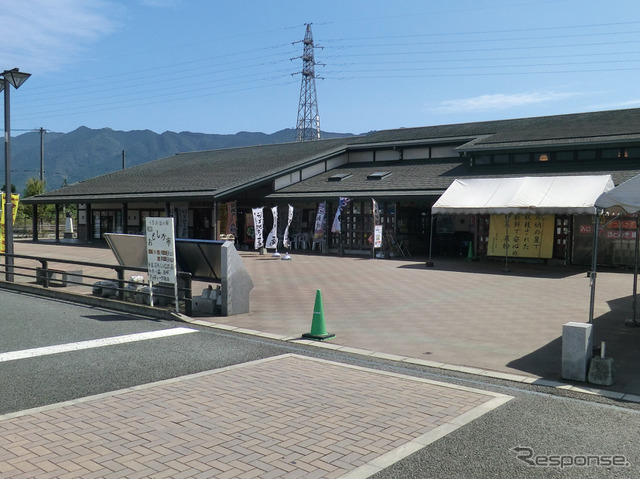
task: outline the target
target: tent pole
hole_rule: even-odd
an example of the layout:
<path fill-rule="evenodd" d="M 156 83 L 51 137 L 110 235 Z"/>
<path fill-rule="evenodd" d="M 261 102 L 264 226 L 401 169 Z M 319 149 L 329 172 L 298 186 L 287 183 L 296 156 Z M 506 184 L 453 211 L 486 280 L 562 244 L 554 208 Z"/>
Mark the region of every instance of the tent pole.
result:
<path fill-rule="evenodd" d="M 639 242 L 640 240 L 639 235 L 638 220 L 639 218 L 636 212 L 636 226 L 635 249 L 634 274 L 633 293 L 633 299 L 632 303 L 633 311 L 632 323 L 636 325 L 638 324 L 636 319 L 637 305 L 637 288 L 638 272 L 638 268 Z"/>
<path fill-rule="evenodd" d="M 433 228 L 435 219 L 435 215 L 431 212 L 431 221 L 430 232 L 429 251 L 429 255 L 428 259 L 426 263 L 426 267 L 432 267 L 435 265 L 434 264 L 432 260 L 432 250 Z"/>
<path fill-rule="evenodd" d="M 598 240 L 600 224 L 600 215 L 602 211 L 600 208 L 596 208 L 596 214 L 595 223 L 593 244 L 592 259 L 592 269 L 590 275 L 590 284 L 591 288 L 590 297 L 589 323 L 593 323 L 594 312 L 595 292 L 597 260 Z"/>

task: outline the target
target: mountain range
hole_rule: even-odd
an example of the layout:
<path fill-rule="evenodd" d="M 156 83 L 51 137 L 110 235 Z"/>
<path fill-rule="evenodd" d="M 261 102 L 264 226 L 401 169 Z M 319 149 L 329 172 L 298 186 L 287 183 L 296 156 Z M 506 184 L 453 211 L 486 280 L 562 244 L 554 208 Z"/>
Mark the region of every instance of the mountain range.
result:
<path fill-rule="evenodd" d="M 37 130 L 19 135 L 11 140 L 11 160 L 12 182 L 18 192 L 22 194 L 27 178 L 40 178 L 41 158 L 41 137 L 44 154 L 44 175 L 47 191 L 59 188 L 65 184 L 69 184 L 124 168 L 133 166 L 184 152 L 212 150 L 226 148 L 290 142 L 296 140 L 296 129 L 284 129 L 271 134 L 255 132 L 241 132 L 234 134 L 207 134 L 187 132 L 178 133 L 169 131 L 159 134 L 149 130 L 123 131 L 116 131 L 109 128 L 95 129 L 81 127 L 69 133 L 47 132 L 43 135 Z M 355 136 L 349 133 L 339 133 L 321 132 L 321 138 L 333 138 Z M 0 167 L 4 173 L 4 162 Z"/>

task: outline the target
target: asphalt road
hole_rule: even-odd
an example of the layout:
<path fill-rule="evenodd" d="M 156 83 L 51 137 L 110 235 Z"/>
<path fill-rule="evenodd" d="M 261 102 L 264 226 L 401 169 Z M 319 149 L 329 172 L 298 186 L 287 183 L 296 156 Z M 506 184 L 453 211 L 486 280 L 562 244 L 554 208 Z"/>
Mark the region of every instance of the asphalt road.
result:
<path fill-rule="evenodd" d="M 573 478 L 640 477 L 640 406 L 571 392 L 518 384 L 457 373 L 452 373 L 301 345 L 242 335 L 184 323 L 160 321 L 0 290 L 0 385 L 0 415 L 31 408 L 291 352 L 488 390 L 514 396 L 513 400 L 469 423 L 374 476 L 378 478 L 460 478 L 569 477 Z M 155 333 L 176 328 L 189 328 L 196 332 L 19 359 L 13 359 L 8 353 L 141 333 Z"/>

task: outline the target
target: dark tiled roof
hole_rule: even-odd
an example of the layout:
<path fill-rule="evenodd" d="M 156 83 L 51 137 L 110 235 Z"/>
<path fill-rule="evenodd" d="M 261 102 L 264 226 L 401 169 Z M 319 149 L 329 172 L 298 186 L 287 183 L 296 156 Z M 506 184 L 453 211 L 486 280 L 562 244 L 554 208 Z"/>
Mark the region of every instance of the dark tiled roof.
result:
<path fill-rule="evenodd" d="M 624 162 L 612 163 L 605 166 L 600 163 L 585 163 L 577 165 L 575 163 L 512 165 L 485 167 L 472 167 L 456 158 L 447 160 L 433 160 L 360 163 L 351 164 L 336 168 L 301 182 L 282 189 L 268 196 L 271 199 L 278 199 L 312 197 L 317 198 L 331 198 L 339 196 L 365 197 L 370 196 L 419 196 L 440 195 L 457 178 L 543 176 L 572 175 L 594 175 L 611 174 L 616 185 L 640 173 L 640 164 L 635 163 L 635 168 Z M 368 180 L 366 176 L 379 171 L 389 171 L 390 175 L 380 180 Z M 345 179 L 341 181 L 329 181 L 330 176 L 345 175 Z"/>
<path fill-rule="evenodd" d="M 386 148 L 407 145 L 431 145 L 448 143 L 465 152 L 508 149 L 559 148 L 591 143 L 604 144 L 611 142 L 627 146 L 640 143 L 640 109 L 575 114 L 379 131 L 364 136 L 187 153 L 177 155 L 84 181 L 35 197 L 25 199 L 24 203 L 75 202 L 108 200 L 119 201 L 132 200 L 225 199 L 244 189 L 267 184 L 278 176 L 347 150 Z M 400 194 L 443 191 L 457 177 L 494 176 L 520 176 L 528 174 L 590 174 L 612 173 L 616 184 L 635 175 L 637 165 L 592 164 L 571 162 L 540 165 L 513 165 L 502 167 L 497 165 L 487 168 L 476 167 L 469 171 L 458 158 L 449 160 L 400 161 L 388 166 L 393 169 L 393 175 L 374 185 L 359 173 L 342 182 L 328 182 L 326 177 L 345 171 L 372 170 L 358 163 L 341 167 L 281 190 L 271 196 L 311 194 L 318 195 L 342 192 L 396 191 Z"/>
<path fill-rule="evenodd" d="M 615 141 L 631 141 L 640 142 L 640 109 L 629 109 L 517 119 L 398 129 L 375 132 L 359 138 L 354 142 L 354 146 L 364 144 L 404 143 L 435 140 L 442 141 L 450 140 L 455 141 L 467 139 L 468 143 L 458 149 L 467 151 L 535 146 L 542 144 L 569 145 L 580 143 Z"/>
<path fill-rule="evenodd" d="M 35 198 L 25 199 L 24 203 L 37 202 L 38 198 L 44 200 L 90 197 L 95 201 L 100 199 L 111 200 L 130 198 L 146 199 L 161 198 L 216 197 L 232 193 L 235 189 L 254 184 L 268 182 L 272 177 L 290 168 L 294 168 L 320 157 L 342 150 L 357 137 L 226 149 L 200 152 L 184 153 L 75 183 L 64 188 L 46 193 Z"/>

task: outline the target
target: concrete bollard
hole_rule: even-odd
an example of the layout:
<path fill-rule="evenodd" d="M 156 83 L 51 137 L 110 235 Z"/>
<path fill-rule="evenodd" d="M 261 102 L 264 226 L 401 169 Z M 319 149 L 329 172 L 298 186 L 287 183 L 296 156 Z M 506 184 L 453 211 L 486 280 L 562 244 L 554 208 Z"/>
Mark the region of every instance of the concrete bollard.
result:
<path fill-rule="evenodd" d="M 601 342 L 601 355 L 592 358 L 589 369 L 588 380 L 591 383 L 606 386 L 610 386 L 614 384 L 615 367 L 613 358 L 609 357 L 605 357 L 605 342 Z"/>
<path fill-rule="evenodd" d="M 562 346 L 562 378 L 572 380 L 581 381 L 585 382 L 587 379 L 587 373 L 592 354 L 593 342 L 593 337 L 592 324 L 572 322 L 563 325 Z"/>

